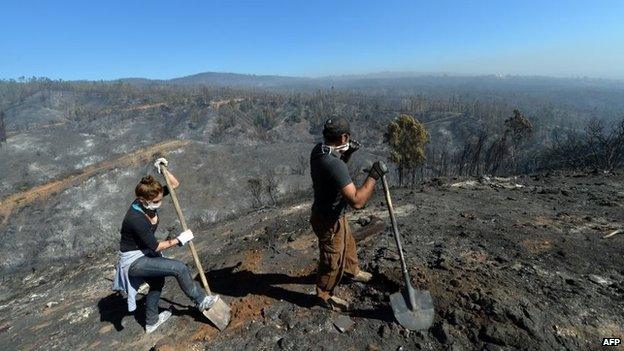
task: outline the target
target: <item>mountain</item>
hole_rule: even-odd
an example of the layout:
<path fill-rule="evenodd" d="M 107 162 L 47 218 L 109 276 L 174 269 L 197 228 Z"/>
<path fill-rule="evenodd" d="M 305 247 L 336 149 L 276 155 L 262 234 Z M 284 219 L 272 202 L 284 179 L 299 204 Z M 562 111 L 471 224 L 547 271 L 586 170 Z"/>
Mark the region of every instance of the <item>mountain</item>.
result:
<path fill-rule="evenodd" d="M 231 73 L 213 72 L 205 72 L 201 73 L 164 80 L 158 79 L 134 78 L 123 78 L 118 80 L 132 85 L 142 85 L 165 84 L 185 86 L 200 85 L 222 87 L 255 88 L 268 88 L 284 86 L 295 84 L 309 83 L 314 81 L 310 78 L 295 77 L 272 75 L 260 75 Z"/>
<path fill-rule="evenodd" d="M 413 72 L 381 72 L 365 74 L 343 75 L 316 77 L 300 77 L 273 75 L 261 75 L 215 72 L 204 72 L 191 75 L 169 79 L 123 78 L 118 80 L 136 86 L 155 85 L 200 86 L 271 89 L 285 90 L 312 91 L 332 88 L 371 93 L 377 93 L 381 89 L 386 92 L 408 93 L 420 93 L 425 90 L 434 91 L 463 90 L 478 91 L 515 90 L 532 91 L 536 89 L 550 89 L 559 90 L 595 88 L 624 90 L 624 81 L 592 78 L 563 78 L 535 76 L 489 75 L 460 75 L 436 72 L 429 73 Z"/>
<path fill-rule="evenodd" d="M 229 73 L 205 72 L 188 76 L 168 80 L 167 83 L 182 85 L 205 85 L 220 86 L 251 87 L 273 87 L 290 84 L 308 82 L 309 78 L 290 77 L 286 76 L 268 75 L 259 75 L 243 74 Z"/>

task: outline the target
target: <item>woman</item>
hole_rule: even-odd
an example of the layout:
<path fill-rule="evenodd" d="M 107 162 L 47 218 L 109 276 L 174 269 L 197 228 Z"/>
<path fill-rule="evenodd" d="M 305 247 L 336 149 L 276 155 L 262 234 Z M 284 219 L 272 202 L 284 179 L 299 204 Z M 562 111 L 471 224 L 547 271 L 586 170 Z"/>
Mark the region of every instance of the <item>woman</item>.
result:
<path fill-rule="evenodd" d="M 192 278 L 188 268 L 182 261 L 162 257 L 161 252 L 177 245 L 182 246 L 194 238 L 193 234 L 189 229 L 183 232 L 175 238 L 158 241 L 154 235 L 159 223 L 157 211 L 161 204 L 163 197 L 169 194 L 168 186 L 163 186 L 152 176 L 144 176 L 135 189 L 136 198 L 131 205 L 126 214 L 121 228 L 120 252 L 114 290 L 125 291 L 127 295 L 128 310 L 132 313 L 136 308 L 135 298 L 138 287 L 144 282 L 149 283 L 150 289 L 146 297 L 146 332 L 151 333 L 171 316 L 171 311 L 164 311 L 158 314 L 158 304 L 166 276 L 174 276 L 183 292 L 192 300 L 200 311 L 208 309 L 218 300 L 218 295 L 207 296 L 204 290 Z M 167 166 L 167 159 L 159 158 L 154 164 L 160 174 L 162 164 Z M 174 189 L 179 186 L 178 180 L 170 173 L 169 182 Z"/>

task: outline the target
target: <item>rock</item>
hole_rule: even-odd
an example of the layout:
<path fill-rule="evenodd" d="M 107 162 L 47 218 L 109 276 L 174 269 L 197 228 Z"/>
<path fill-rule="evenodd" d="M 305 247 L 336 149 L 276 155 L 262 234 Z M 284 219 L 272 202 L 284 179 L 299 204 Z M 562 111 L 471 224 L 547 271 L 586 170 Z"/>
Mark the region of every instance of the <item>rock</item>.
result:
<path fill-rule="evenodd" d="M 333 328 L 333 324 L 328 314 L 326 313 L 320 313 L 322 314 L 317 314 L 313 316 L 308 320 L 303 329 L 304 333 L 309 334 L 316 334 L 327 331 Z"/>
<path fill-rule="evenodd" d="M 284 310 L 279 314 L 279 318 L 285 325 L 287 329 L 291 329 L 295 326 L 296 322 L 296 320 L 292 311 L 288 310 Z"/>
<path fill-rule="evenodd" d="M 611 280 L 607 278 L 602 277 L 597 275 L 590 274 L 588 277 L 590 281 L 591 281 L 599 285 L 605 286 L 609 286 L 615 283 Z"/>
<path fill-rule="evenodd" d="M 391 329 L 386 325 L 382 325 L 379 329 L 379 332 L 378 332 L 381 337 L 384 338 L 384 339 L 389 337 L 391 333 Z"/>
<path fill-rule="evenodd" d="M 271 341 L 276 338 L 272 329 L 268 327 L 264 327 L 259 330 L 258 331 L 255 336 L 256 338 L 257 339 L 263 342 L 267 342 Z"/>
<path fill-rule="evenodd" d="M 382 258 L 385 260 L 392 261 L 390 262 L 395 262 L 400 260 L 400 257 L 398 253 L 390 251 L 391 250 L 384 250 Z"/>
<path fill-rule="evenodd" d="M 505 335 L 496 325 L 489 324 L 482 327 L 480 331 L 479 336 L 482 340 L 487 342 L 492 343 L 503 346 L 506 346 Z"/>
<path fill-rule="evenodd" d="M 345 315 L 340 314 L 333 318 L 333 323 L 336 328 L 342 333 L 349 331 L 354 327 L 355 323 L 351 318 Z"/>
<path fill-rule="evenodd" d="M 165 337 L 161 339 L 154 345 L 153 350 L 156 351 L 178 351 L 177 345 L 179 345 L 170 337 Z"/>
<path fill-rule="evenodd" d="M 490 343 L 486 343 L 482 350 L 485 351 L 501 351 L 505 350 L 504 348 L 498 345 Z"/>
<path fill-rule="evenodd" d="M 0 334 L 11 329 L 13 326 L 8 323 L 3 323 L 5 324 L 0 325 Z"/>
<path fill-rule="evenodd" d="M 442 321 L 435 324 L 431 330 L 432 335 L 441 343 L 444 344 L 450 343 L 452 336 L 450 333 L 450 327 L 446 322 Z"/>
<path fill-rule="evenodd" d="M 510 261 L 511 260 L 507 257 L 503 256 L 497 256 L 494 258 L 496 262 L 502 263 L 506 263 Z"/>
<path fill-rule="evenodd" d="M 451 314 L 447 319 L 450 324 L 453 325 L 460 325 L 465 318 L 465 314 L 463 311 L 459 310 L 456 310 L 451 313 Z"/>
<path fill-rule="evenodd" d="M 288 337 L 283 337 L 279 339 L 277 343 L 279 348 L 282 350 L 292 350 L 296 348 L 296 344 L 295 341 Z"/>
<path fill-rule="evenodd" d="M 366 351 L 381 351 L 381 349 L 378 345 L 374 344 L 370 343 L 372 344 L 368 344 L 366 348 Z"/>
<path fill-rule="evenodd" d="M 449 270 L 451 269 L 448 258 L 445 256 L 440 256 L 434 265 L 434 268 L 436 268 L 444 270 Z"/>
<path fill-rule="evenodd" d="M 273 321 L 278 320 L 281 312 L 282 307 L 278 305 L 272 305 L 261 309 L 261 315 L 266 319 L 272 320 Z"/>
<path fill-rule="evenodd" d="M 53 306 L 58 304 L 59 303 L 55 301 L 51 301 L 47 303 L 46 302 L 46 307 L 49 308 L 53 307 Z"/>
<path fill-rule="evenodd" d="M 357 221 L 357 222 L 360 226 L 364 226 L 368 225 L 371 221 L 371 218 L 369 217 L 360 217 Z"/>

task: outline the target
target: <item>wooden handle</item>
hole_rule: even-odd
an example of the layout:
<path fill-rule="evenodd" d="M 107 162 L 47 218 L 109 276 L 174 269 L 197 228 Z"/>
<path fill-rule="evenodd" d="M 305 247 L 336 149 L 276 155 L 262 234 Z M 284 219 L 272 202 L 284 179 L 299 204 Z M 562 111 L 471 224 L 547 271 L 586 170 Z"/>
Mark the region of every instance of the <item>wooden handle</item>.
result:
<path fill-rule="evenodd" d="M 404 255 L 403 249 L 396 219 L 394 211 L 386 175 L 383 175 L 381 179 L 385 195 L 387 206 L 393 229 L 393 233 L 399 254 L 403 273 L 407 291 L 408 291 L 409 301 L 413 311 L 416 307 L 416 304 L 414 291 L 412 285 Z"/>
<path fill-rule="evenodd" d="M 176 193 L 175 189 L 171 185 L 169 179 L 169 171 L 165 165 L 161 165 L 161 169 L 163 173 L 166 182 L 169 189 L 170 195 L 173 201 L 174 205 L 176 211 L 182 227 L 183 231 L 186 231 L 188 228 L 179 203 Z M 211 293 L 205 274 L 192 240 L 187 243 L 191 252 L 196 266 L 199 272 L 200 278 L 203 285 L 207 293 L 210 295 Z"/>

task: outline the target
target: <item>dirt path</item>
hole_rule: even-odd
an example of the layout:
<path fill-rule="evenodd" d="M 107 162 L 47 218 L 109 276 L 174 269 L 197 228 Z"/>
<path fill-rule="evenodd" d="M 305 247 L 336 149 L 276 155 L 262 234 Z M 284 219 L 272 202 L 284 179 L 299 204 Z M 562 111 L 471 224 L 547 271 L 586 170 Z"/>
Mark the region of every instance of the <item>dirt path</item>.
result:
<path fill-rule="evenodd" d="M 86 167 L 64 178 L 51 181 L 17 193 L 12 194 L 0 199 L 0 224 L 6 224 L 12 212 L 35 201 L 42 201 L 53 194 L 68 188 L 86 180 L 100 172 L 119 167 L 126 167 L 130 165 L 145 161 L 157 153 L 176 149 L 187 145 L 191 142 L 187 140 L 170 140 L 139 149 L 113 160 L 106 160 Z"/>

